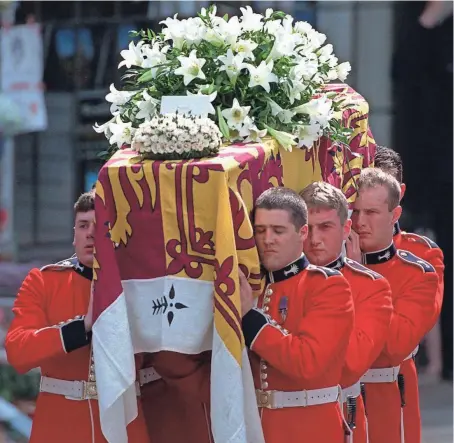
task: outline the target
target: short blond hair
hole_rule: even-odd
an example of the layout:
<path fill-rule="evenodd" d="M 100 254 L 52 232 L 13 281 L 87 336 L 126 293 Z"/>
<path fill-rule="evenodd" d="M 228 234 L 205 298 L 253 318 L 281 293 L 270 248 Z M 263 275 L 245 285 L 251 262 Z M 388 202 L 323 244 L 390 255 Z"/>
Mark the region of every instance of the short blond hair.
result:
<path fill-rule="evenodd" d="M 357 182 L 358 192 L 360 194 L 362 188 L 374 188 L 378 186 L 384 186 L 388 192 L 388 208 L 391 212 L 399 205 L 401 192 L 399 182 L 391 175 L 377 168 L 367 168 L 362 170 L 359 178 Z"/>
<path fill-rule="evenodd" d="M 342 225 L 345 223 L 348 217 L 348 202 L 341 190 L 328 183 L 320 181 L 321 182 L 314 182 L 306 187 L 300 194 L 306 203 L 308 209 L 316 208 L 335 209 L 340 219 Z"/>

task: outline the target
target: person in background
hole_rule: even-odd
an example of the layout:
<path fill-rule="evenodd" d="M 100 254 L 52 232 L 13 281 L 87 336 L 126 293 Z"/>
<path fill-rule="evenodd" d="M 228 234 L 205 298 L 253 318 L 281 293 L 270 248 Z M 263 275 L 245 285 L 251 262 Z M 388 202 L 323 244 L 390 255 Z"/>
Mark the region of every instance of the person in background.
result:
<path fill-rule="evenodd" d="M 310 263 L 317 265 L 339 270 L 349 282 L 353 297 L 355 313 L 355 326 L 351 335 L 342 373 L 341 384 L 343 391 L 344 413 L 356 443 L 367 443 L 367 423 L 363 399 L 361 395 L 360 378 L 372 365 L 382 351 L 387 338 L 393 308 L 389 283 L 381 275 L 350 259 L 342 256 L 343 241 L 347 241 L 347 251 L 350 243 L 351 222 L 348 218 L 348 206 L 347 199 L 340 190 L 325 182 L 315 182 L 305 188 L 301 194 L 308 208 L 308 219 L 309 233 L 304 243 L 304 250 Z"/>
<path fill-rule="evenodd" d="M 242 317 L 242 328 L 246 345 L 251 351 L 251 364 L 266 443 L 320 442 L 344 443 L 344 422 L 339 403 L 341 399 L 339 383 L 345 356 L 354 321 L 353 301 L 348 283 L 339 271 L 311 265 L 303 252 L 303 243 L 307 236 L 307 209 L 303 199 L 291 189 L 279 187 L 266 190 L 256 201 L 253 215 L 255 238 L 261 262 L 266 271 L 267 285 L 265 292 L 258 300 L 258 308 L 253 308 L 256 301 L 245 275 L 239 270 Z"/>
<path fill-rule="evenodd" d="M 399 205 L 401 194 L 400 186 L 395 178 L 377 168 L 367 168 L 362 171 L 358 180 L 358 196 L 353 205 L 351 242 L 347 252 L 350 258 L 363 261 L 366 266 L 384 276 L 391 286 L 394 311 L 385 348 L 370 370 L 360 379 L 365 383 L 367 404 L 370 443 L 420 443 L 420 419 L 417 377 L 414 358 L 419 342 L 433 326 L 436 320 L 438 283 L 437 273 L 432 265 L 409 251 L 397 249 L 393 241 L 393 230 L 403 210 Z M 403 412 L 407 407 L 406 427 L 404 423 Z M 410 377 L 403 375 L 412 373 Z"/>
<path fill-rule="evenodd" d="M 438 308 L 436 314 L 438 319 L 442 305 L 444 293 L 444 270 L 445 270 L 443 253 L 436 243 L 428 237 L 412 233 L 402 232 L 398 222 L 395 224 L 393 240 L 397 248 L 409 251 L 429 262 L 436 269 L 439 280 L 439 291 L 437 297 Z M 401 201 L 406 193 L 406 185 L 403 181 L 403 167 L 400 155 L 389 147 L 377 146 L 374 163 L 375 167 L 378 168 L 391 175 L 399 182 L 401 189 Z M 440 326 L 438 320 L 434 327 L 427 335 L 425 339 L 427 345 L 426 350 L 429 362 L 425 372 L 430 376 L 438 377 L 441 376 L 442 364 L 442 358 Z"/>
<path fill-rule="evenodd" d="M 7 333 L 5 344 L 8 361 L 18 372 L 24 373 L 40 366 L 42 374 L 31 435 L 30 443 L 79 443 L 83 442 L 106 443 L 101 430 L 97 400 L 95 366 L 91 352 L 91 335 L 92 309 L 91 284 L 93 275 L 94 231 L 95 213 L 93 191 L 81 195 L 74 206 L 75 221 L 74 238 L 75 255 L 69 259 L 37 269 L 32 269 L 22 284 L 13 307 L 14 318 Z M 129 441 L 133 443 L 148 443 L 148 434 L 139 407 L 139 417 L 128 426 Z"/>

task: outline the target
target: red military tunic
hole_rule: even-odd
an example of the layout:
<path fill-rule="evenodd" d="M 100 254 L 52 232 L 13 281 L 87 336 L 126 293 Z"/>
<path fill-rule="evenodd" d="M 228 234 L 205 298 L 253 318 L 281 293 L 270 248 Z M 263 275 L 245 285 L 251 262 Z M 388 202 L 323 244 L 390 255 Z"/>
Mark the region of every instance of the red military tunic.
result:
<path fill-rule="evenodd" d="M 349 341 L 344 366 L 342 371 L 341 384 L 342 388 L 348 388 L 359 382 L 360 378 L 371 366 L 382 351 L 387 338 L 393 309 L 390 285 L 381 275 L 350 259 L 341 257 L 326 266 L 330 268 L 340 270 L 350 285 L 353 298 L 355 314 L 355 325 Z M 355 423 L 356 427 L 353 432 L 354 443 L 367 443 L 366 419 L 363 399 L 361 395 L 356 400 L 356 418 Z M 348 417 L 346 404 L 344 406 L 344 415 Z"/>
<path fill-rule="evenodd" d="M 79 264 L 76 257 L 41 269 L 33 269 L 23 282 L 13 308 L 14 317 L 5 341 L 5 346 L 9 363 L 20 373 L 24 373 L 34 368 L 40 367 L 42 376 L 69 381 L 88 381 L 91 363 L 90 336 L 85 333 L 83 317 L 87 311 L 90 297 L 92 270 Z M 80 400 L 68 399 L 61 395 L 42 392 L 38 396 L 32 429 L 30 443 L 102 443 L 106 442 L 101 432 L 97 400 Z M 128 426 L 129 441 L 133 443 L 148 443 L 148 434 L 139 408 L 139 417 Z"/>
<path fill-rule="evenodd" d="M 392 292 L 394 310 L 389 331 L 389 335 L 383 352 L 374 363 L 373 368 L 387 368 L 399 366 L 409 355 L 432 326 L 437 307 L 435 295 L 438 289 L 438 278 L 434 268 L 427 262 L 407 251 L 399 250 L 392 243 L 387 249 L 374 253 L 365 254 L 364 259 L 366 266 L 383 275 L 389 282 Z M 390 383 L 366 383 L 366 406 L 368 417 L 370 443 L 401 443 L 401 396 L 397 382 Z M 405 393 L 417 390 L 417 378 L 410 380 L 405 380 Z M 420 426 L 420 422 L 413 422 L 412 426 Z"/>
<path fill-rule="evenodd" d="M 354 320 L 353 302 L 349 285 L 340 272 L 326 268 L 309 265 L 305 256 L 281 270 L 268 274 L 270 283 L 258 302 L 262 309 L 253 309 L 243 317 L 242 324 L 246 344 L 251 350 L 251 364 L 260 405 L 268 405 L 260 410 L 266 443 L 299 443 L 304 441 L 322 443 L 344 443 L 344 430 L 338 402 L 339 384 L 346 351 Z M 311 403 L 318 396 L 298 391 L 316 390 L 330 387 L 337 392 L 333 402 L 303 407 L 297 406 L 269 409 L 269 406 L 291 395 L 295 403 L 311 398 Z"/>
<path fill-rule="evenodd" d="M 444 291 L 444 258 L 441 250 L 436 243 L 426 237 L 411 233 L 402 232 L 397 224 L 393 239 L 395 244 L 398 249 L 406 250 L 430 263 L 436 270 L 438 277 L 438 289 L 435 300 L 435 307 L 433 323 L 437 322 L 441 309 Z M 419 395 L 417 379 L 417 371 L 415 363 L 413 359 L 409 359 L 401 364 L 400 372 L 404 377 L 406 384 L 406 405 L 403 410 L 404 416 L 404 421 L 405 437 L 406 443 L 421 443 L 421 426 L 414 423 L 421 423 L 419 403 Z"/>

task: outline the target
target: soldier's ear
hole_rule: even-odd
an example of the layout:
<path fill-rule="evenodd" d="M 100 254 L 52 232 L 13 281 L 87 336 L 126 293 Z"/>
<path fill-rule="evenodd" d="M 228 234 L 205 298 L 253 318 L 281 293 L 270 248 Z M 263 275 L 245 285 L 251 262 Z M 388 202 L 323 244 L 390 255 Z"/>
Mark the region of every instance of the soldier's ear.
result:
<path fill-rule="evenodd" d="M 308 224 L 304 224 L 300 229 L 300 231 L 299 233 L 301 238 L 303 242 L 307 239 L 308 233 Z"/>
<path fill-rule="evenodd" d="M 347 240 L 351 232 L 351 229 L 352 223 L 351 219 L 347 219 L 344 224 L 343 229 L 343 239 L 344 241 Z"/>
<path fill-rule="evenodd" d="M 405 194 L 406 190 L 406 185 L 405 183 L 401 183 L 400 186 L 401 191 L 400 194 L 400 200 L 401 202 Z"/>
<path fill-rule="evenodd" d="M 399 204 L 394 210 L 393 208 L 392 215 L 392 223 L 393 225 L 399 220 L 402 213 L 402 208 Z"/>

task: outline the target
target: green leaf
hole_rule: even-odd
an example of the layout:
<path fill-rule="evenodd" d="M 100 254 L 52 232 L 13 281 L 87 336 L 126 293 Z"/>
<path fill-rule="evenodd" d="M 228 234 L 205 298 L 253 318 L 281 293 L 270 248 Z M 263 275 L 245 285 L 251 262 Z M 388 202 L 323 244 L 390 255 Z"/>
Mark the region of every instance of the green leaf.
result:
<path fill-rule="evenodd" d="M 223 16 L 223 19 L 227 22 L 228 22 L 229 16 L 227 13 Z"/>
<path fill-rule="evenodd" d="M 220 130 L 223 135 L 225 139 L 229 139 L 230 133 L 230 131 L 225 119 L 222 114 L 221 108 L 219 105 L 217 108 L 217 113 L 219 126 Z"/>

